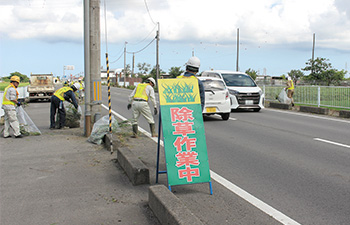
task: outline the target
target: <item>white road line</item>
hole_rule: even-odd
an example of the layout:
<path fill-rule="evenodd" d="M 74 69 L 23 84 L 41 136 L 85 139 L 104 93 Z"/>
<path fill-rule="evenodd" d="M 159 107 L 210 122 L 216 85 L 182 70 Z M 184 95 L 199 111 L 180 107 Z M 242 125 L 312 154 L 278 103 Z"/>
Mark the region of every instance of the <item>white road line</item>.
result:
<path fill-rule="evenodd" d="M 345 123 L 350 123 L 350 120 L 345 120 L 326 117 L 325 118 L 326 114 L 325 116 L 321 116 L 306 114 L 300 113 L 287 111 L 271 109 L 269 108 L 270 109 L 266 109 L 264 110 L 269 110 L 271 111 L 283 113 L 287 114 L 291 114 L 300 116 L 316 118 L 321 119 L 333 121 Z"/>
<path fill-rule="evenodd" d="M 314 140 L 323 142 L 339 146 L 347 148 L 350 148 L 350 145 L 347 145 L 331 141 L 319 138 L 314 138 Z"/>
<path fill-rule="evenodd" d="M 300 224 L 282 213 L 250 194 L 219 175 L 213 171 L 211 170 L 210 169 L 211 177 L 211 178 L 225 187 L 232 192 L 236 194 L 262 211 L 275 219 L 283 224 L 288 225 L 300 225 Z M 152 138 L 150 133 L 141 128 L 138 129 L 147 136 L 149 137 L 157 143 L 158 139 L 159 138 Z M 127 119 L 116 112 L 112 110 L 112 113 L 118 117 L 123 120 L 127 120 Z M 161 139 L 160 145 L 164 147 L 163 142 Z M 103 107 L 108 110 L 108 107 L 102 104 Z M 234 118 L 232 118 L 232 120 L 237 120 Z"/>
<path fill-rule="evenodd" d="M 211 178 L 212 178 L 219 183 L 248 202 L 255 206 L 264 212 L 283 224 L 294 225 L 300 224 L 272 207 L 268 205 L 252 195 L 240 188 L 224 178 L 217 174 L 213 171 L 209 171 L 211 172 Z"/>

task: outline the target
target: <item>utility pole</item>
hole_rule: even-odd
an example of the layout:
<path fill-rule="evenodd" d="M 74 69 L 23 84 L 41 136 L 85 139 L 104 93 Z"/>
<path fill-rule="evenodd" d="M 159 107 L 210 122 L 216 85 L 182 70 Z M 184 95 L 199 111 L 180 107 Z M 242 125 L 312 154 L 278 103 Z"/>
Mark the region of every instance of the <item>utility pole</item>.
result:
<path fill-rule="evenodd" d="M 85 108 L 84 115 L 85 113 L 84 122 L 84 135 L 86 136 L 90 136 L 91 132 L 91 107 L 90 103 L 91 97 L 90 91 L 91 93 L 90 86 L 90 53 L 89 47 L 90 42 L 89 40 L 90 28 L 89 24 L 90 22 L 90 18 L 89 14 L 90 10 L 90 1 L 88 0 L 84 0 L 84 74 L 85 104 Z"/>
<path fill-rule="evenodd" d="M 134 73 L 135 59 L 135 53 L 133 52 L 132 64 L 132 68 L 131 77 L 133 77 Z"/>
<path fill-rule="evenodd" d="M 159 64 L 159 45 L 160 35 L 159 37 L 160 33 L 160 25 L 158 21 L 157 25 L 158 23 L 158 29 L 156 35 L 156 41 L 157 39 L 156 44 L 156 77 L 158 81 L 159 78 L 160 71 Z"/>
<path fill-rule="evenodd" d="M 239 71 L 239 28 L 237 28 L 237 50 L 236 65 L 236 71 Z"/>
<path fill-rule="evenodd" d="M 100 0 L 84 0 L 84 59 L 85 81 L 85 122 L 84 126 L 85 130 L 85 136 L 90 136 L 93 124 L 101 117 L 101 71 L 100 67 L 101 63 L 100 54 Z"/>
<path fill-rule="evenodd" d="M 312 61 L 311 70 L 311 74 L 313 74 L 314 70 L 314 57 L 315 43 L 315 33 L 313 33 L 313 41 L 312 56 Z"/>
<path fill-rule="evenodd" d="M 125 87 L 126 79 L 126 46 L 127 42 L 125 40 L 124 51 L 124 69 L 123 73 L 124 77 L 124 82 L 123 87 Z"/>

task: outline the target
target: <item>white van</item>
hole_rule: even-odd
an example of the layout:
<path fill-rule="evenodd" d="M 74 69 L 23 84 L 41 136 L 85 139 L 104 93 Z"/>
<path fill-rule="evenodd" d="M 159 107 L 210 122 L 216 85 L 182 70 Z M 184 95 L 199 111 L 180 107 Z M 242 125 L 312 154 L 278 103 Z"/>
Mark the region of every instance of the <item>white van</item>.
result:
<path fill-rule="evenodd" d="M 217 70 L 213 71 L 203 71 L 200 77 L 214 77 L 222 79 L 226 84 L 229 90 L 231 101 L 231 110 L 238 109 L 251 109 L 256 112 L 259 112 L 261 108 L 264 108 L 265 95 L 252 78 L 248 75 L 242 72 L 229 71 L 221 70 Z"/>
<path fill-rule="evenodd" d="M 229 119 L 231 110 L 230 105 L 230 99 L 229 92 L 226 86 L 224 81 L 222 79 L 209 77 L 198 77 L 198 78 L 203 84 L 205 91 L 205 105 L 203 111 L 203 115 L 209 116 L 215 114 L 219 114 L 222 118 L 223 120 L 227 120 Z"/>

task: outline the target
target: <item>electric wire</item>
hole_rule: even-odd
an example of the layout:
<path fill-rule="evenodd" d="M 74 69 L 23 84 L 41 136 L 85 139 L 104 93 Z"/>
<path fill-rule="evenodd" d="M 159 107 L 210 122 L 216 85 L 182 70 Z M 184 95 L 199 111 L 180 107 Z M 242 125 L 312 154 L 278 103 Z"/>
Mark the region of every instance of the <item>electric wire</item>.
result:
<path fill-rule="evenodd" d="M 153 43 L 156 39 L 155 38 L 151 40 L 145 47 L 138 51 L 132 52 L 127 52 L 125 53 L 132 54 L 136 54 L 141 52 L 146 49 L 149 45 Z"/>
<path fill-rule="evenodd" d="M 119 60 L 121 60 L 119 59 L 123 56 L 124 52 L 122 52 L 120 56 L 115 60 L 109 63 L 111 64 L 117 62 Z"/>
<path fill-rule="evenodd" d="M 149 10 L 146 0 L 144 0 L 145 5 L 149 16 L 152 22 L 152 23 L 156 25 L 156 24 L 152 18 L 152 17 Z"/>
<path fill-rule="evenodd" d="M 154 27 L 148 35 L 142 40 L 134 44 L 135 43 L 130 43 L 128 42 L 129 45 L 137 45 L 146 40 L 154 31 L 156 29 L 157 25 L 154 26 Z"/>

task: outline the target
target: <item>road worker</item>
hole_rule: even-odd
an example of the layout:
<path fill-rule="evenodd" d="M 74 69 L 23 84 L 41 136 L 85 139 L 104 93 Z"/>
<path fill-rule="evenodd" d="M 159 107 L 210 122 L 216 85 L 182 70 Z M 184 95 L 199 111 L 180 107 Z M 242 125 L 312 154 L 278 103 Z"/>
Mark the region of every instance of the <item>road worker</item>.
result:
<path fill-rule="evenodd" d="M 205 101 L 205 92 L 204 87 L 201 81 L 197 79 L 195 75 L 199 70 L 200 65 L 200 61 L 198 57 L 193 56 L 193 57 L 190 58 L 186 64 L 186 72 L 182 75 L 181 75 L 176 78 L 193 78 L 197 80 L 198 82 L 199 87 L 201 104 L 202 110 L 203 112 Z"/>
<path fill-rule="evenodd" d="M 55 117 L 57 109 L 58 109 L 59 120 L 58 129 L 60 129 L 64 128 L 65 124 L 65 120 L 66 114 L 65 109 L 63 103 L 65 100 L 69 102 L 74 105 L 75 108 L 78 109 L 78 105 L 74 92 L 75 92 L 80 89 L 80 85 L 79 83 L 75 83 L 69 87 L 63 87 L 57 90 L 51 98 L 50 120 L 50 129 L 54 129 L 56 124 L 55 121 Z"/>
<path fill-rule="evenodd" d="M 287 90 L 287 97 L 291 99 L 291 103 L 293 107 L 294 105 L 294 101 L 293 97 L 294 91 L 294 83 L 290 76 L 288 76 L 287 79 L 287 84 L 286 82 L 287 87 L 284 89 Z"/>
<path fill-rule="evenodd" d="M 18 87 L 20 82 L 20 78 L 17 76 L 12 76 L 10 79 L 10 83 L 5 89 L 3 97 L 2 108 L 4 111 L 4 119 L 5 121 L 4 126 L 3 137 L 6 138 L 12 137 L 10 135 L 10 126 L 13 130 L 15 138 L 21 138 L 23 137 L 20 132 L 20 128 L 18 118 L 17 119 L 16 106 L 21 106 L 21 102 L 18 101 L 18 97 L 19 93 L 18 94 L 17 87 Z"/>
<path fill-rule="evenodd" d="M 133 138 L 138 138 L 138 120 L 141 114 L 142 114 L 147 121 L 149 123 L 152 137 L 156 137 L 158 136 L 155 130 L 155 124 L 148 101 L 150 99 L 153 105 L 154 109 L 154 114 L 157 115 L 157 108 L 154 91 L 153 87 L 155 86 L 155 80 L 151 77 L 144 83 L 138 84 L 129 97 L 129 103 L 127 106 L 128 111 L 132 107 L 133 117 L 132 122 Z"/>

